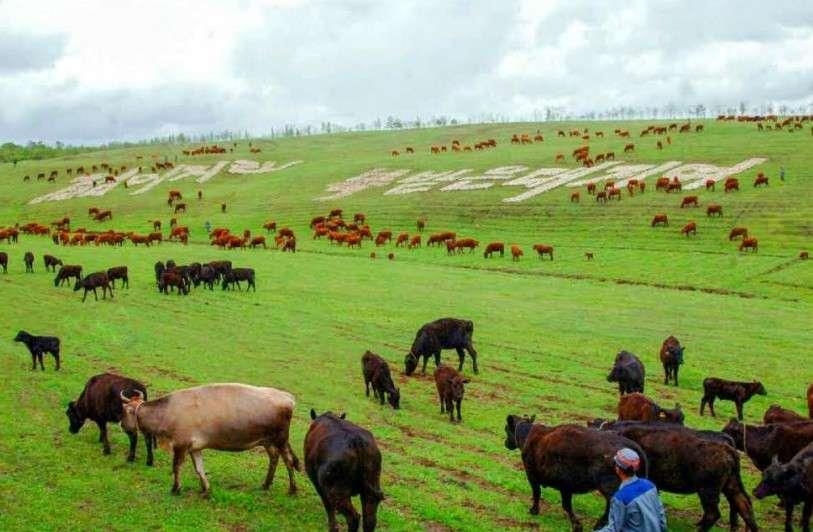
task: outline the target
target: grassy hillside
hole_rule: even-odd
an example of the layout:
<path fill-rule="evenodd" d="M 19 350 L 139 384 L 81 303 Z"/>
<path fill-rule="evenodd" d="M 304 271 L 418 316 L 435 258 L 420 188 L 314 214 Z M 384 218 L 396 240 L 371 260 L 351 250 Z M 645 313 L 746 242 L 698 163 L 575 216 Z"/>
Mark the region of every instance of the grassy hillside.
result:
<path fill-rule="evenodd" d="M 503 448 L 505 414 L 534 414 L 545 423 L 577 422 L 615 413 L 617 389 L 604 380 L 618 349 L 636 352 L 647 365 L 647 394 L 667 406 L 684 404 L 688 426 L 719 429 L 734 411 L 732 403 L 719 404 L 717 420 L 697 415 L 703 378 L 711 375 L 740 380 L 761 379 L 770 394 L 747 403 L 746 419 L 756 423 L 771 402 L 804 412 L 804 391 L 813 377 L 806 363 L 813 306 L 813 266 L 795 257 L 811 246 L 811 135 L 759 132 L 747 125 L 708 122 L 704 133 L 672 134 L 673 143 L 660 152 L 651 138 L 636 136 L 647 123 L 517 124 L 342 135 L 254 142 L 263 152 L 252 155 L 244 142 L 229 154 L 186 158 L 177 147 L 107 151 L 70 158 L 0 166 L 0 226 L 71 217 L 75 226 L 147 233 L 154 218 L 168 224 L 167 190 L 182 189 L 190 210 L 178 218 L 193 230 L 190 246 L 167 243 L 149 248 L 57 247 L 47 238 L 23 235 L 18 244 L 0 244 L 10 257 L 9 274 L 0 276 L 4 313 L 0 365 L 6 388 L 0 397 L 0 523 L 4 530 L 55 528 L 313 530 L 325 528 L 326 516 L 306 476 L 298 475 L 299 495 L 286 496 L 283 468 L 269 494 L 259 489 L 266 466 L 266 453 L 203 453 L 214 494 L 202 500 L 191 463 L 184 464 L 182 496 L 170 497 L 171 456 L 159 450 L 154 468 L 145 467 L 142 441 L 136 463 L 126 464 L 126 436 L 112 426 L 113 455 L 102 456 L 95 426 L 70 436 L 64 410 L 91 375 L 111 370 L 146 381 L 153 396 L 202 383 L 235 381 L 283 388 L 298 397 L 291 444 L 300 456 L 310 409 L 341 411 L 376 435 L 384 456 L 383 488 L 387 496 L 378 513 L 382 530 L 564 529 L 567 523 L 556 492 L 543 489 L 542 516 L 529 516 L 530 492 L 518 453 Z M 701 209 L 679 209 L 680 195 L 655 193 L 653 177 L 645 194 L 600 206 L 583 192 L 581 204 L 569 203 L 570 188 L 562 187 L 514 205 L 500 201 L 523 189 L 497 186 L 487 190 L 383 195 L 389 187 L 369 189 L 336 201 L 317 202 L 329 185 L 375 168 L 484 171 L 501 166 L 552 167 L 556 152 L 568 154 L 582 142 L 555 135 L 573 126 L 606 131 L 606 140 L 591 141 L 592 150 L 621 152 L 624 142 L 609 133 L 618 126 L 630 128 L 637 150 L 623 160 L 653 164 L 675 161 L 731 165 L 752 157 L 767 157 L 766 163 L 742 174 L 739 194 L 699 191 Z M 453 425 L 440 413 L 431 377 L 403 377 L 403 359 L 420 324 L 446 315 L 473 319 L 481 371 L 467 387 L 462 424 Z M 254 175 L 219 174 L 202 185 L 189 180 L 166 182 L 139 196 L 120 186 L 104 196 L 28 205 L 30 199 L 66 187 L 64 168 L 108 162 L 115 166 L 148 166 L 151 156 L 209 166 L 221 160 L 304 161 L 283 171 Z M 373 230 L 413 231 L 417 216 L 427 216 L 427 232 L 449 230 L 486 242 L 497 239 L 525 248 L 523 260 L 483 259 L 482 252 L 452 257 L 439 248 L 377 249 L 378 260 L 368 258 L 374 246 L 352 251 L 309 239 L 308 220 L 333 208 L 366 213 Z M 159 295 L 153 283 L 152 264 L 171 257 L 179 263 L 225 259 L 257 269 L 257 293 L 196 290 L 188 297 Z M 131 273 L 131 289 L 116 290 L 113 300 L 81 303 L 78 292 L 55 288 L 40 259 L 47 252 L 92 271 L 126 263 Z M 220 250 L 208 245 L 203 223 L 260 234 L 267 219 L 293 228 L 299 237 L 296 255 L 269 250 Z M 359 358 L 367 348 L 389 359 L 402 394 L 402 411 L 383 408 L 364 396 Z M 63 338 L 63 371 L 32 372 L 25 348 L 10 341 L 19 329 Z M 672 333 L 687 347 L 680 388 L 664 386 L 657 356 L 661 341 Z M 664 495 L 672 530 L 691 530 L 702 512 L 696 496 Z M 430 155 L 430 144 L 470 143 L 494 137 L 499 147 L 485 152 Z M 740 254 L 726 236 L 733 225 L 744 225 L 761 241 L 758 254 Z M 604 502 L 591 493 L 575 498 L 575 509 L 587 527 L 600 515 Z M 767 529 L 778 528 L 782 518 L 772 499 L 756 503 L 758 522 Z M 546 141 L 529 146 L 510 145 L 510 135 L 540 129 Z M 555 245 L 555 261 L 538 261 L 531 253 L 537 241 Z M 85 214 L 91 205 L 114 211 L 112 223 L 94 223 Z M 22 176 L 60 169 L 58 182 L 22 181 Z M 724 205 L 723 219 L 706 219 L 703 206 L 713 201 Z M 25 274 L 21 255 L 30 249 L 38 257 L 34 274 Z M 698 222 L 698 237 L 684 238 L 678 229 L 691 218 Z M 747 458 L 742 463 L 749 492 L 759 480 Z M 767 190 L 750 187 L 757 170 L 771 177 Z M 656 211 L 670 215 L 669 228 L 649 227 Z M 778 181 L 779 167 L 786 168 L 786 182 Z M 444 352 L 444 361 L 455 362 L 454 352 Z"/>

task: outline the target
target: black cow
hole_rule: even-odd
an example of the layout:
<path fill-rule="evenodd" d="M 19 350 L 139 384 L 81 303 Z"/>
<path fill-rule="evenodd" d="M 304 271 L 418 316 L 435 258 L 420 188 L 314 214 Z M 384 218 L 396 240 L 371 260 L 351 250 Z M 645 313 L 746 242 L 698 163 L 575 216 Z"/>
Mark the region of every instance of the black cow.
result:
<path fill-rule="evenodd" d="M 697 493 L 703 508 L 703 516 L 698 523 L 698 530 L 707 531 L 721 518 L 718 506 L 721 492 L 730 504 L 730 527 L 736 531 L 738 515 L 743 518 L 750 530 L 758 530 L 751 503 L 741 480 L 739 455 L 732 446 L 697 435 L 695 431 L 674 424 L 654 423 L 631 423 L 627 425 L 616 424 L 611 430 L 638 443 L 646 453 L 650 464 L 648 477 L 660 490 L 681 494 Z"/>
<path fill-rule="evenodd" d="M 738 417 L 739 421 L 743 419 L 743 404 L 749 400 L 754 394 L 764 395 L 768 395 L 762 383 L 757 381 L 749 382 L 728 381 L 720 378 L 709 377 L 703 380 L 704 395 L 701 401 L 700 411 L 700 415 L 703 415 L 707 403 L 713 417 L 715 417 L 714 406 L 714 401 L 718 398 L 724 400 L 730 400 L 735 402 Z"/>
<path fill-rule="evenodd" d="M 217 281 L 217 273 L 215 269 L 208 265 L 202 265 L 199 273 L 194 282 L 198 284 L 202 283 L 211 290 L 213 290 L 214 283 Z"/>
<path fill-rule="evenodd" d="M 82 279 L 77 281 L 74 286 L 74 291 L 78 291 L 84 287 L 84 290 L 82 302 L 84 302 L 87 294 L 92 289 L 96 301 L 98 301 L 97 292 L 97 288 L 102 288 L 103 292 L 103 299 L 106 299 L 106 294 L 108 290 L 112 299 L 113 295 L 113 290 L 106 272 L 94 272 Z"/>
<path fill-rule="evenodd" d="M 669 380 L 673 380 L 675 385 L 678 386 L 678 374 L 680 365 L 683 363 L 683 356 L 684 348 L 675 337 L 670 335 L 663 343 L 660 352 L 660 359 L 663 365 L 665 375 L 664 384 L 669 384 Z"/>
<path fill-rule="evenodd" d="M 62 265 L 54 280 L 54 286 L 58 287 L 62 285 L 71 278 L 75 278 L 78 282 L 81 278 L 82 266 L 78 265 Z"/>
<path fill-rule="evenodd" d="M 238 290 L 241 290 L 240 280 L 248 282 L 247 291 L 251 288 L 256 292 L 255 277 L 254 269 L 250 268 L 234 268 L 223 274 L 222 288 L 225 290 L 230 287 L 233 291 L 233 284 L 237 285 Z"/>
<path fill-rule="evenodd" d="M 472 360 L 474 373 L 478 374 L 477 354 L 472 345 L 473 321 L 451 318 L 442 318 L 424 325 L 418 330 L 409 353 L 404 358 L 406 375 L 411 375 L 418 366 L 419 358 L 423 356 L 423 364 L 422 373 L 426 374 L 426 368 L 429 357 L 434 356 L 436 367 L 440 365 L 441 349 L 456 349 L 459 357 L 459 366 L 458 371 L 462 371 L 465 356 L 464 349 L 468 352 Z"/>
<path fill-rule="evenodd" d="M 0 252 L 0 266 L 2 266 L 4 273 L 8 274 L 7 273 L 8 260 L 8 256 L 6 252 Z"/>
<path fill-rule="evenodd" d="M 70 423 L 69 429 L 72 434 L 77 434 L 87 418 L 96 423 L 100 431 L 99 441 L 103 444 L 103 453 L 106 455 L 111 453 L 106 424 L 120 422 L 123 414 L 121 393 L 128 397 L 135 395 L 132 391 L 139 390 L 147 400 L 147 388 L 138 381 L 125 377 L 108 373 L 92 376 L 87 382 L 78 399 L 69 403 L 66 413 Z M 127 461 L 134 461 L 138 436 L 136 432 L 127 432 L 130 444 Z M 147 451 L 147 465 L 153 465 L 153 436 L 145 434 L 145 440 Z"/>
<path fill-rule="evenodd" d="M 128 270 L 127 266 L 119 266 L 107 269 L 107 275 L 110 281 L 112 286 L 115 287 L 115 279 L 122 279 L 122 286 L 129 288 Z"/>
<path fill-rule="evenodd" d="M 166 268 L 163 262 L 159 261 L 155 263 L 154 268 L 155 275 L 156 279 L 156 283 L 160 284 L 161 278 L 161 276 L 166 269 Z"/>
<path fill-rule="evenodd" d="M 734 439 L 737 449 L 745 452 L 758 470 L 763 471 L 771 464 L 772 458 L 776 457 L 783 463 L 790 461 L 794 455 L 813 441 L 813 422 L 789 423 L 774 424 L 761 426 L 757 425 L 744 425 L 732 418 L 722 430 Z"/>
<path fill-rule="evenodd" d="M 187 295 L 189 292 L 189 287 L 184 277 L 173 269 L 172 270 L 164 271 L 161 275 L 158 286 L 159 292 L 163 292 L 167 296 L 172 288 L 177 288 L 178 292 L 178 295 Z"/>
<path fill-rule="evenodd" d="M 55 358 L 56 370 L 60 370 L 60 341 L 58 337 L 44 336 L 34 336 L 25 331 L 20 330 L 14 338 L 14 342 L 21 342 L 25 344 L 29 351 L 32 357 L 32 370 L 36 369 L 37 360 L 41 368 L 44 372 L 43 357 L 44 352 L 50 353 Z"/>
<path fill-rule="evenodd" d="M 618 382 L 619 394 L 638 392 L 644 393 L 645 369 L 643 364 L 637 356 L 632 353 L 622 350 L 616 356 L 613 368 L 607 378 L 607 382 Z"/>
<path fill-rule="evenodd" d="M 33 266 L 35 258 L 33 252 L 27 251 L 24 255 L 25 271 L 28 273 L 33 273 Z"/>
<path fill-rule="evenodd" d="M 217 281 L 219 282 L 227 272 L 231 271 L 232 267 L 231 261 L 226 260 L 224 261 L 213 261 L 208 264 L 215 270 L 217 277 Z"/>
<path fill-rule="evenodd" d="M 387 363 L 383 358 L 376 354 L 367 350 L 362 357 L 362 367 L 365 384 L 365 393 L 369 398 L 370 392 L 370 385 L 372 385 L 374 398 L 380 399 L 380 404 L 384 405 L 385 399 L 385 394 L 387 394 L 389 404 L 395 409 L 399 409 L 400 397 L 400 390 L 396 388 L 392 380 L 390 371 Z"/>
<path fill-rule="evenodd" d="M 381 455 L 373 435 L 368 431 L 344 419 L 345 413 L 338 416 L 330 412 L 319 415 L 312 408 L 310 415 L 313 420 L 305 437 L 304 450 L 305 469 L 321 499 L 328 517 L 328 530 L 337 532 L 336 511 L 345 517 L 349 531 L 357 531 L 359 527 L 359 514 L 352 505 L 351 496 L 360 495 L 361 500 L 364 532 L 372 532 L 376 527 L 377 506 L 385 498 L 380 487 Z"/>
<path fill-rule="evenodd" d="M 56 272 L 56 266 L 59 265 L 61 266 L 63 263 L 61 260 L 54 256 L 47 254 L 43 256 L 46 271 L 51 271 Z"/>
<path fill-rule="evenodd" d="M 785 531 L 792 531 L 792 516 L 795 505 L 803 503 L 803 512 L 801 522 L 804 532 L 809 532 L 811 515 L 813 508 L 813 443 L 797 453 L 789 463 L 781 464 L 775 456 L 770 466 L 763 471 L 762 480 L 752 493 L 759 500 L 771 495 L 777 495 L 781 500 L 786 512 Z"/>
<path fill-rule="evenodd" d="M 560 492 L 562 509 L 567 513 L 574 531 L 581 530 L 581 524 L 572 509 L 572 496 L 598 490 L 605 498 L 605 509 L 594 528 L 599 528 L 606 524 L 611 497 L 618 489 L 620 482 L 614 471 L 613 457 L 618 450 L 626 447 L 635 450 L 641 458 L 640 475 L 646 478 L 648 469 L 647 456 L 637 443 L 612 432 L 602 432 L 571 424 L 555 426 L 533 424 L 534 418 L 507 415 L 505 447 L 510 450 L 520 448 L 526 475 L 532 491 L 533 504 L 530 509 L 531 515 L 538 515 L 540 510 L 541 486 L 552 487 Z"/>

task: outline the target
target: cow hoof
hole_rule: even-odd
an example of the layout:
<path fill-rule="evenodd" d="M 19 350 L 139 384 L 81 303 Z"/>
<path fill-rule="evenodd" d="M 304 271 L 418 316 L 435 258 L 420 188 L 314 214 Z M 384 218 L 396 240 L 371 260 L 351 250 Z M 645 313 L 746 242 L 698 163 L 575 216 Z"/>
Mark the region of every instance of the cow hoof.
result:
<path fill-rule="evenodd" d="M 135 456 L 134 455 L 130 455 L 127 457 L 127 461 L 129 462 L 133 462 L 135 460 Z"/>
<path fill-rule="evenodd" d="M 106 455 L 110 455 L 111 453 L 111 449 L 109 448 L 104 448 L 103 450 L 103 454 Z"/>
<path fill-rule="evenodd" d="M 171 494 L 174 495 L 180 495 L 181 491 L 180 488 L 176 487 L 173 487 L 171 490 Z"/>
<path fill-rule="evenodd" d="M 296 487 L 290 487 L 288 491 L 288 495 L 292 496 L 297 494 L 298 491 Z"/>
<path fill-rule="evenodd" d="M 534 506 L 529 509 L 529 513 L 532 515 L 539 515 L 539 508 L 535 506 Z"/>

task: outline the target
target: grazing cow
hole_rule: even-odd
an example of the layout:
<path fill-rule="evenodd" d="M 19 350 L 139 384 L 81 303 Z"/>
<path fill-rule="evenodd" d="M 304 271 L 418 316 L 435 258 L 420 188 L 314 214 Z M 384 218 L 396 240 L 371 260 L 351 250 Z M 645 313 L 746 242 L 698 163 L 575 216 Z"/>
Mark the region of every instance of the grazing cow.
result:
<path fill-rule="evenodd" d="M 374 398 L 379 399 L 382 406 L 385 401 L 385 394 L 388 394 L 388 403 L 395 409 L 399 409 L 400 401 L 400 390 L 396 388 L 392 380 L 390 370 L 386 361 L 378 355 L 367 350 L 362 357 L 362 367 L 365 384 L 365 393 L 368 398 L 371 384 Z"/>
<path fill-rule="evenodd" d="M 731 241 L 737 237 L 741 236 L 744 238 L 748 238 L 748 233 L 747 228 L 743 227 L 733 227 L 729 234 L 729 241 Z"/>
<path fill-rule="evenodd" d="M 167 296 L 172 288 L 177 288 L 178 295 L 188 295 L 189 291 L 189 287 L 187 282 L 183 275 L 173 269 L 167 268 L 167 270 L 161 273 L 158 285 L 159 292 L 163 292 Z"/>
<path fill-rule="evenodd" d="M 111 451 L 107 430 L 107 423 L 116 423 L 122 420 L 123 410 L 121 402 L 121 393 L 129 397 L 134 395 L 133 390 L 139 390 L 146 400 L 147 394 L 146 387 L 141 382 L 125 377 L 109 373 L 103 373 L 90 378 L 76 401 L 71 401 L 68 405 L 66 413 L 69 420 L 69 432 L 76 435 L 88 418 L 96 423 L 100 431 L 99 441 L 103 444 L 103 454 L 109 455 Z M 131 462 L 135 460 L 135 456 L 138 436 L 136 431 L 127 433 L 130 445 L 127 461 Z M 144 434 L 147 452 L 147 466 L 153 465 L 153 439 L 151 435 Z"/>
<path fill-rule="evenodd" d="M 376 516 L 378 505 L 385 497 L 380 487 L 381 455 L 373 435 L 368 431 L 346 420 L 344 413 L 338 416 L 329 411 L 319 415 L 312 409 L 310 413 L 312 422 L 305 437 L 304 448 L 305 469 L 323 503 L 328 519 L 328 530 L 337 532 L 339 528 L 336 519 L 336 511 L 344 516 L 350 531 L 358 531 L 360 518 L 350 498 L 359 494 L 362 507 L 362 527 L 364 532 L 374 532 L 377 523 Z"/>
<path fill-rule="evenodd" d="M 313 218 L 312 218 L 310 222 L 309 227 L 312 229 L 318 225 L 321 224 L 325 223 L 326 220 L 324 216 L 317 216 Z"/>
<path fill-rule="evenodd" d="M 622 395 L 635 392 L 644 393 L 645 373 L 645 367 L 639 358 L 632 353 L 622 350 L 616 355 L 613 368 L 607 377 L 607 382 L 618 382 L 619 394 Z"/>
<path fill-rule="evenodd" d="M 739 246 L 739 252 L 746 251 L 749 249 L 753 251 L 753 252 L 757 252 L 758 248 L 758 240 L 753 237 L 744 238 Z"/>
<path fill-rule="evenodd" d="M 363 212 L 359 212 L 354 214 L 353 222 L 357 224 L 364 224 L 366 220 L 366 216 Z"/>
<path fill-rule="evenodd" d="M 443 243 L 447 240 L 453 240 L 457 237 L 455 232 L 440 232 L 442 233 L 431 234 L 427 241 L 427 246 L 432 246 Z"/>
<path fill-rule="evenodd" d="M 397 150 L 392 150 L 391 153 L 392 156 L 395 157 L 399 156 L 400 154 L 401 153 Z"/>
<path fill-rule="evenodd" d="M 223 276 L 222 287 L 223 291 L 229 288 L 233 290 L 233 285 L 236 284 L 239 291 L 241 289 L 240 281 L 247 281 L 247 291 L 252 288 L 256 293 L 255 276 L 255 271 L 251 268 L 234 268 L 227 272 Z"/>
<path fill-rule="evenodd" d="M 384 230 L 386 231 L 380 231 L 376 237 L 376 243 L 378 244 L 379 239 L 382 241 L 387 242 L 391 242 L 392 238 L 392 232 L 388 230 Z"/>
<path fill-rule="evenodd" d="M 341 218 L 343 214 L 343 209 L 339 208 L 335 208 L 337 209 L 332 209 L 329 213 L 329 217 L 332 218 Z"/>
<path fill-rule="evenodd" d="M 755 188 L 761 185 L 763 186 L 767 186 L 769 185 L 768 181 L 768 177 L 762 174 L 761 174 L 756 177 L 753 185 L 754 187 Z"/>
<path fill-rule="evenodd" d="M 807 260 L 809 259 L 809 255 L 808 251 L 801 251 L 798 258 L 801 260 Z"/>
<path fill-rule="evenodd" d="M 417 367 L 420 357 L 423 357 L 423 366 L 422 373 L 425 374 L 428 360 L 430 356 L 434 356 L 436 366 L 440 366 L 441 349 L 456 349 L 459 359 L 458 371 L 462 371 L 465 354 L 463 350 L 467 351 L 472 360 L 474 374 L 478 373 L 477 354 L 472 345 L 473 321 L 451 318 L 442 318 L 423 325 L 417 332 L 410 351 L 404 358 L 406 375 L 411 375 Z"/>
<path fill-rule="evenodd" d="M 677 425 L 662 423 L 618 423 L 609 430 L 638 444 L 646 454 L 649 464 L 648 478 L 661 490 L 678 494 L 697 493 L 703 509 L 703 516 L 697 524 L 697 530 L 709 531 L 721 516 L 718 506 L 721 492 L 729 502 L 730 530 L 736 530 L 738 517 L 742 517 L 750 531 L 758 530 L 751 503 L 741 479 L 739 455 L 719 433 L 704 433 Z"/>
<path fill-rule="evenodd" d="M 78 282 L 81 278 L 82 266 L 76 265 L 62 265 L 54 280 L 54 286 L 56 287 L 60 286 L 70 279 L 75 277 Z"/>
<path fill-rule="evenodd" d="M 787 423 L 806 422 L 808 419 L 791 410 L 785 409 L 778 405 L 772 403 L 766 411 L 763 417 L 763 424 Z"/>
<path fill-rule="evenodd" d="M 454 422 L 454 417 L 453 412 L 456 407 L 457 413 L 457 421 L 462 422 L 461 411 L 461 405 L 464 393 L 464 384 L 470 382 L 469 379 L 465 379 L 461 373 L 449 366 L 442 365 L 437 367 L 434 373 L 434 377 L 440 402 L 440 413 L 448 413 L 450 422 Z"/>
<path fill-rule="evenodd" d="M 284 252 L 289 251 L 293 253 L 297 252 L 296 251 L 296 239 L 292 237 L 285 240 L 282 245 L 281 251 Z"/>
<path fill-rule="evenodd" d="M 174 210 L 174 214 L 183 213 L 181 212 L 185 213 L 186 211 L 186 203 L 179 203 L 175 205 Z"/>
<path fill-rule="evenodd" d="M 698 197 L 696 196 L 687 196 L 683 198 L 681 203 L 680 208 L 683 208 L 687 206 L 692 206 L 697 207 L 699 206 Z"/>
<path fill-rule="evenodd" d="M 103 292 L 103 299 L 106 299 L 106 293 L 109 291 L 111 298 L 113 297 L 113 290 L 106 272 L 95 272 L 88 275 L 84 278 L 80 280 L 77 280 L 74 286 L 74 292 L 84 288 L 84 290 L 82 302 L 84 302 L 89 291 L 93 291 L 95 300 L 98 301 L 97 292 L 97 288 L 102 288 Z"/>
<path fill-rule="evenodd" d="M 621 190 L 617 188 L 613 187 L 606 191 L 607 195 L 607 199 L 612 200 L 610 199 L 616 198 L 616 200 L 620 201 L 621 197 Z"/>
<path fill-rule="evenodd" d="M 734 440 L 737 449 L 746 453 L 758 470 L 763 471 L 769 466 L 775 457 L 782 463 L 788 462 L 801 450 L 813 442 L 813 423 L 809 422 L 787 423 L 778 423 L 767 425 L 745 425 L 732 418 L 722 430 Z"/>
<path fill-rule="evenodd" d="M 50 267 L 52 272 L 56 272 L 56 265 L 63 265 L 62 261 L 56 257 L 51 255 L 47 254 L 43 256 L 46 270 L 48 272 Z"/>
<path fill-rule="evenodd" d="M 590 252 L 586 252 L 585 255 L 586 260 L 590 261 L 594 259 L 594 253 Z"/>
<path fill-rule="evenodd" d="M 250 244 L 249 244 L 251 248 L 255 248 L 261 245 L 263 248 L 267 248 L 265 236 L 256 236 L 251 239 Z"/>
<path fill-rule="evenodd" d="M 27 273 L 33 273 L 33 266 L 35 258 L 32 252 L 28 251 L 24 255 L 25 269 Z"/>
<path fill-rule="evenodd" d="M 484 253 L 484 258 L 490 258 L 493 253 L 498 252 L 500 253 L 500 257 L 504 257 L 504 243 L 500 242 L 490 242 L 486 247 Z"/>
<path fill-rule="evenodd" d="M 730 191 L 739 191 L 739 181 L 735 178 L 727 178 L 724 183 L 724 192 L 727 193 Z"/>
<path fill-rule="evenodd" d="M 156 400 L 146 401 L 139 390 L 132 399 L 120 394 L 123 406 L 122 428 L 129 431 L 141 430 L 156 437 L 159 443 L 173 452 L 173 494 L 180 494 L 180 468 L 187 453 L 191 456 L 204 494 L 208 495 L 210 487 L 203 468 L 202 450 L 207 449 L 234 451 L 248 450 L 258 446 L 264 447 L 269 457 L 269 465 L 263 488 L 268 489 L 271 485 L 280 454 L 288 470 L 290 494 L 296 492 L 294 469 L 299 470 L 299 463 L 290 446 L 289 429 L 295 403 L 294 398 L 290 393 L 272 388 L 231 383 L 227 384 L 213 384 L 177 391 Z"/>
<path fill-rule="evenodd" d="M 410 239 L 408 247 L 410 249 L 412 249 L 416 247 L 421 247 L 421 236 L 419 235 L 415 235 Z"/>
<path fill-rule="evenodd" d="M 21 342 L 25 344 L 32 357 L 32 370 L 36 370 L 36 366 L 38 361 L 42 371 L 44 371 L 43 358 L 43 353 L 49 353 L 55 358 L 55 370 L 60 370 L 60 342 L 59 338 L 50 336 L 34 336 L 25 331 L 21 330 L 17 334 L 14 339 L 15 342 Z"/>
<path fill-rule="evenodd" d="M 652 228 L 658 225 L 668 226 L 668 218 L 666 214 L 656 214 L 653 218 L 651 224 Z"/>
<path fill-rule="evenodd" d="M 532 505 L 529 511 L 533 515 L 538 515 L 540 510 L 541 486 L 549 487 L 560 491 L 562 509 L 567 513 L 573 531 L 582 531 L 582 525 L 572 509 L 572 496 L 598 490 L 606 500 L 604 512 L 593 527 L 598 528 L 606 524 L 611 498 L 618 489 L 621 480 L 615 475 L 612 458 L 618 450 L 626 447 L 635 450 L 641 458 L 642 464 L 640 470 L 643 476 L 647 476 L 648 467 L 646 454 L 637 443 L 612 432 L 602 432 L 575 425 L 546 426 L 541 424 L 533 424 L 534 418 L 508 414 L 505 429 L 506 436 L 505 445 L 508 450 L 520 449 L 525 472 L 532 491 Z"/>
<path fill-rule="evenodd" d="M 409 234 L 407 233 L 400 233 L 397 238 L 396 241 L 396 247 L 405 246 L 408 242 L 409 238 Z"/>
<path fill-rule="evenodd" d="M 293 238 L 294 236 L 294 231 L 287 227 L 283 227 L 278 231 L 278 235 L 277 236 L 288 238 Z"/>
<path fill-rule="evenodd" d="M 715 189 L 715 185 L 716 183 L 714 179 L 707 179 L 705 182 L 705 187 L 707 191 L 709 190 L 714 191 Z"/>
<path fill-rule="evenodd" d="M 656 421 L 672 423 L 682 425 L 684 420 L 684 415 L 678 403 L 674 409 L 665 409 L 656 404 L 653 400 L 642 394 L 636 392 L 621 396 L 618 406 L 618 419 L 622 421 L 633 421 L 652 422 Z"/>
<path fill-rule="evenodd" d="M 656 191 L 659 190 L 667 190 L 669 186 L 670 182 L 669 178 L 665 176 L 661 177 L 656 180 Z"/>
<path fill-rule="evenodd" d="M 511 247 L 512 261 L 519 261 L 522 255 L 523 255 L 523 251 L 520 246 L 516 245 L 512 245 Z"/>
<path fill-rule="evenodd" d="M 213 290 L 213 286 L 217 279 L 217 273 L 214 268 L 209 265 L 202 265 L 200 271 L 194 281 L 196 286 L 202 282 L 206 288 L 207 287 L 211 290 Z"/>
<path fill-rule="evenodd" d="M 445 243 L 447 251 L 447 255 L 453 255 L 457 252 L 456 251 L 457 244 L 455 240 L 446 240 Z"/>
<path fill-rule="evenodd" d="M 115 287 L 115 280 L 119 278 L 122 282 L 122 286 L 129 288 L 129 283 L 128 270 L 127 266 L 119 266 L 107 269 L 107 275 L 112 287 Z"/>
<path fill-rule="evenodd" d="M 472 253 L 479 245 L 479 241 L 471 238 L 466 238 L 455 241 L 455 246 L 458 250 L 469 249 L 469 253 Z"/>
<path fill-rule="evenodd" d="M 683 356 L 684 348 L 674 336 L 671 335 L 664 340 L 659 355 L 664 368 L 665 377 L 664 384 L 668 385 L 670 380 L 673 380 L 675 385 L 678 386 L 678 376 L 679 368 L 683 363 Z"/>
<path fill-rule="evenodd" d="M 723 214 L 722 210 L 722 206 L 718 204 L 709 204 L 706 209 L 707 217 L 715 215 L 721 218 Z"/>
<path fill-rule="evenodd" d="M 706 404 L 708 404 L 712 416 L 715 417 L 714 406 L 714 401 L 717 399 L 734 401 L 736 406 L 737 414 L 739 420 L 743 420 L 743 404 L 749 400 L 754 394 L 767 395 L 766 389 L 760 381 L 744 382 L 730 381 L 718 378 L 710 377 L 703 380 L 704 395 L 701 401 L 700 411 L 700 415 L 703 416 Z"/>
<path fill-rule="evenodd" d="M 570 202 L 574 202 L 578 203 L 580 200 L 580 195 L 578 191 L 574 191 L 576 192 L 571 193 L 570 198 Z"/>
<path fill-rule="evenodd" d="M 785 531 L 792 531 L 792 518 L 795 505 L 802 503 L 803 507 L 801 526 L 805 532 L 809 532 L 811 516 L 813 512 L 813 443 L 798 452 L 789 463 L 782 464 L 776 458 L 769 467 L 764 470 L 761 481 L 752 493 L 759 500 L 771 495 L 777 495 L 786 510 Z"/>
<path fill-rule="evenodd" d="M 109 210 L 103 210 L 105 211 L 100 211 L 96 214 L 93 216 L 94 220 L 99 221 L 107 221 L 112 220 L 112 212 Z"/>
<path fill-rule="evenodd" d="M 629 143 L 625 145 L 624 149 L 624 153 L 626 153 L 634 151 L 635 147 L 635 145 L 631 143 Z"/>
<path fill-rule="evenodd" d="M 681 229 L 681 233 L 686 235 L 688 237 L 690 233 L 691 234 L 696 235 L 697 227 L 697 226 L 696 222 L 692 221 L 688 223 Z"/>
<path fill-rule="evenodd" d="M 277 225 L 275 221 L 270 221 L 263 224 L 263 228 L 267 230 L 267 234 L 269 234 L 273 231 L 276 231 Z"/>

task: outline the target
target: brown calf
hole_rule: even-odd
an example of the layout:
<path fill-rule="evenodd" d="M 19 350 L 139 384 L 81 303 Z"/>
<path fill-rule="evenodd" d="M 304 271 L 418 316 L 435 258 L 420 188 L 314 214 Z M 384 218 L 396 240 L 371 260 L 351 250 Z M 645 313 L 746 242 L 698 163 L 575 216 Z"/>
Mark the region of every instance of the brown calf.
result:
<path fill-rule="evenodd" d="M 487 245 L 484 252 L 484 258 L 490 258 L 493 253 L 499 252 L 501 257 L 505 256 L 504 255 L 504 243 L 500 242 L 492 242 Z"/>
<path fill-rule="evenodd" d="M 778 405 L 772 403 L 766 411 L 763 417 L 763 424 L 787 423 L 791 423 L 807 421 L 807 419 L 795 412 L 785 409 Z"/>
<path fill-rule="evenodd" d="M 552 261 L 553 259 L 553 250 L 554 250 L 553 246 L 548 245 L 544 244 L 536 244 L 532 247 L 538 254 L 541 261 L 546 253 L 547 253 Z"/>
<path fill-rule="evenodd" d="M 683 208 L 687 206 L 692 206 L 697 207 L 699 206 L 698 197 L 696 196 L 687 196 L 683 198 L 681 203 L 680 208 Z"/>
<path fill-rule="evenodd" d="M 434 377 L 441 407 L 441 413 L 448 413 L 450 422 L 454 422 L 454 409 L 456 408 L 458 422 L 462 421 L 461 412 L 461 405 L 464 393 L 464 384 L 470 382 L 463 375 L 453 368 L 445 365 L 440 365 L 434 373 Z"/>
<path fill-rule="evenodd" d="M 520 246 L 516 245 L 512 245 L 511 248 L 512 260 L 515 261 L 519 261 L 522 255 L 523 255 L 523 251 Z"/>
<path fill-rule="evenodd" d="M 651 226 L 654 227 L 658 225 L 668 226 L 668 218 L 666 214 L 656 214 L 653 218 L 652 223 L 651 221 Z"/>
<path fill-rule="evenodd" d="M 750 249 L 750 250 L 757 253 L 758 247 L 758 240 L 753 237 L 748 237 L 743 239 L 739 247 L 739 251 L 745 251 Z"/>
<path fill-rule="evenodd" d="M 688 237 L 690 233 L 691 234 L 696 235 L 697 226 L 696 223 L 692 221 L 688 223 L 681 229 L 681 233 L 686 235 Z"/>
<path fill-rule="evenodd" d="M 719 217 L 722 217 L 722 209 L 721 205 L 717 204 L 710 204 L 707 206 L 706 213 L 708 217 L 715 215 Z"/>
<path fill-rule="evenodd" d="M 636 421 L 651 422 L 658 421 L 683 424 L 684 416 L 679 405 L 676 404 L 675 408 L 670 410 L 662 408 L 649 398 L 641 393 L 635 392 L 621 396 L 618 406 L 618 419 L 622 421 Z"/>

